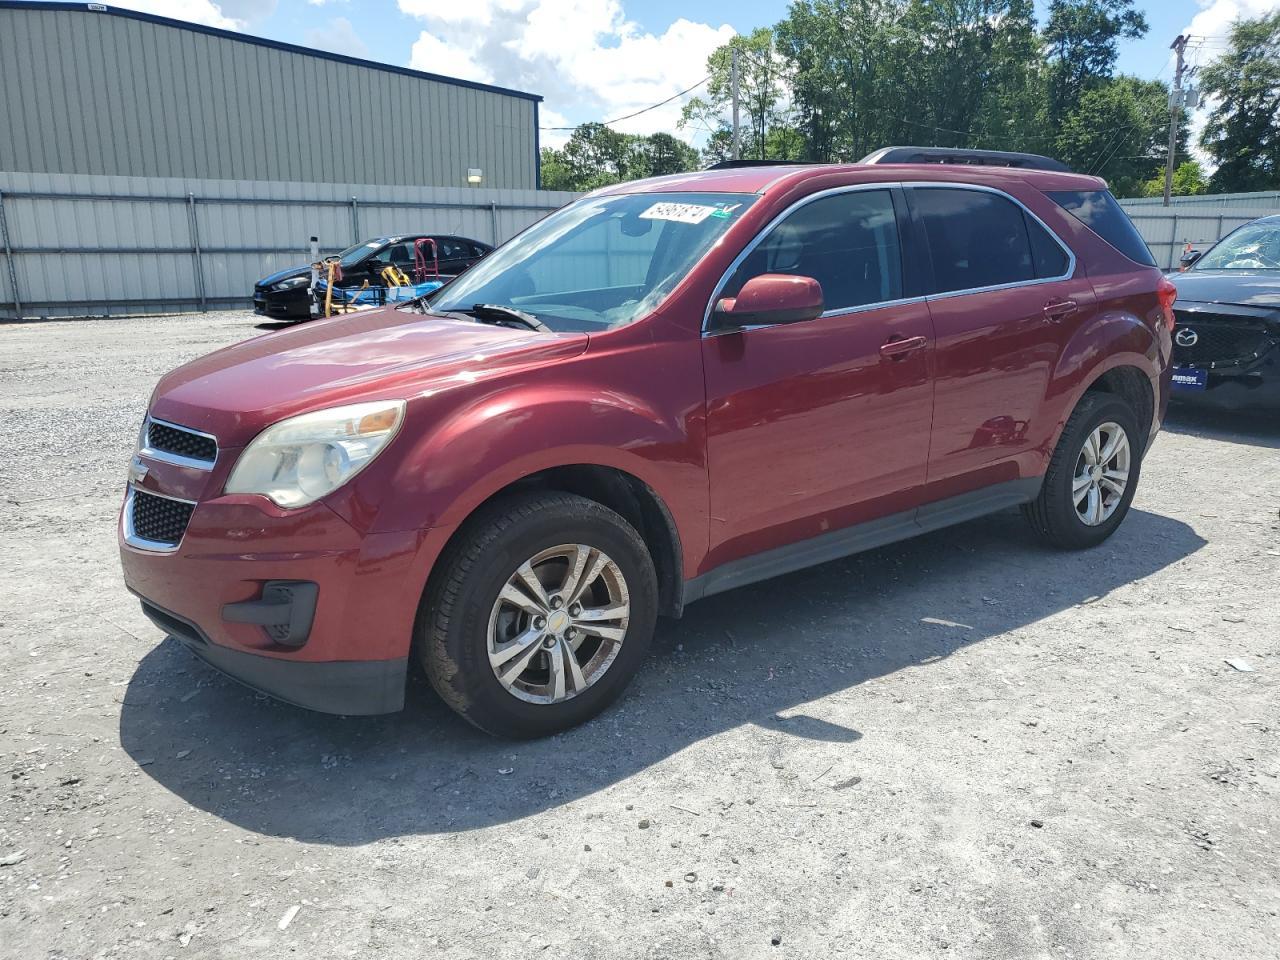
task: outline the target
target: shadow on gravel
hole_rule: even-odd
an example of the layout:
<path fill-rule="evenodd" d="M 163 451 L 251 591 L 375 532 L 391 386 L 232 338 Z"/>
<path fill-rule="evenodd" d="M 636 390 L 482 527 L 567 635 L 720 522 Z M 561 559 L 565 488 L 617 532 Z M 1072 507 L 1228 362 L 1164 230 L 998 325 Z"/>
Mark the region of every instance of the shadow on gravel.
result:
<path fill-rule="evenodd" d="M 1174 405 L 1169 408 L 1162 429 L 1179 434 L 1197 436 L 1228 442 L 1272 448 L 1280 448 L 1280 416 L 1275 413 L 1249 412 L 1229 412 Z"/>
<path fill-rule="evenodd" d="M 141 662 L 127 690 L 120 722 L 121 743 L 147 774 L 188 802 L 246 830 L 341 846 L 403 835 L 477 829 L 522 818 L 613 785 L 697 742 L 743 724 L 758 724 L 784 734 L 844 742 L 859 740 L 858 731 L 792 712 L 799 706 L 901 669 L 927 666 L 964 646 L 993 638 L 1145 577 L 1196 552 L 1205 542 L 1181 521 L 1135 510 L 1110 542 L 1092 551 L 1065 554 L 1039 547 L 1017 513 L 1003 514 L 698 602 L 680 622 L 663 622 L 645 668 L 621 703 L 584 727 L 542 741 L 515 743 L 490 739 L 450 713 L 418 675 L 412 679 L 404 713 L 380 718 L 335 718 L 276 703 L 223 679 L 172 641 L 163 642 Z M 921 622 L 926 617 L 966 624 L 971 629 Z"/>

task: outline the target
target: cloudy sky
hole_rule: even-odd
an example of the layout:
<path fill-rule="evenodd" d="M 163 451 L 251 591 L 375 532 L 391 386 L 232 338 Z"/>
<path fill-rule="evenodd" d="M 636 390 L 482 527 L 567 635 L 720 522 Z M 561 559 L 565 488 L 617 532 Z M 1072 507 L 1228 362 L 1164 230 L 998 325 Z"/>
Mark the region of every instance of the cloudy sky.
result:
<path fill-rule="evenodd" d="M 120 0 L 116 5 L 398 65 L 525 90 L 545 97 L 540 120 L 545 127 L 570 126 L 584 121 L 613 119 L 663 100 L 703 79 L 706 56 L 733 34 L 776 22 L 786 13 L 786 0 L 447 0 Z M 1172 72 L 1168 45 L 1178 33 L 1188 31 L 1208 41 L 1195 56 L 1212 56 L 1233 19 L 1279 8 L 1280 0 L 1137 0 L 1152 28 L 1147 38 L 1122 48 L 1121 69 L 1143 77 L 1169 79 Z M 676 130 L 680 101 L 614 126 L 634 133 L 668 131 L 699 143 L 699 130 Z M 546 129 L 543 143 L 558 145 L 568 134 Z"/>

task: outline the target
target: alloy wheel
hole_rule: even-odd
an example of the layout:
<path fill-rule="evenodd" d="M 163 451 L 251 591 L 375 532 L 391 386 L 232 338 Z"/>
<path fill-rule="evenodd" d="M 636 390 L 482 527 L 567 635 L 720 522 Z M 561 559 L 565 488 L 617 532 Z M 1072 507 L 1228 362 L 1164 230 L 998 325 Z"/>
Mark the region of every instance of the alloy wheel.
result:
<path fill-rule="evenodd" d="M 1119 424 L 1109 421 L 1098 426 L 1088 436 L 1078 457 L 1072 484 L 1072 499 L 1078 518 L 1088 526 L 1096 526 L 1103 523 L 1113 515 L 1123 499 L 1129 480 L 1131 449 L 1127 434 Z"/>
<path fill-rule="evenodd" d="M 583 544 L 563 544 L 543 550 L 519 566 L 500 590 L 488 623 L 488 657 L 495 676 L 506 690 L 523 701 L 541 704 L 559 703 L 582 693 L 602 677 L 619 654 L 631 615 L 627 583 L 617 563 L 599 549 Z"/>

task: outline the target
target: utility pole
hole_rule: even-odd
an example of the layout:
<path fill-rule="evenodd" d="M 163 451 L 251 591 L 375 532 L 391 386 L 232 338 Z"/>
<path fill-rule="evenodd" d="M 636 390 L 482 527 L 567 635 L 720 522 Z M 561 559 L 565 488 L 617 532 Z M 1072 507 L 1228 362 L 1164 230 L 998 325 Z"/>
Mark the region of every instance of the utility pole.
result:
<path fill-rule="evenodd" d="M 740 111 L 739 74 L 739 52 L 737 46 L 731 46 L 731 85 L 732 107 L 732 160 L 741 159 Z"/>
<path fill-rule="evenodd" d="M 1171 45 L 1171 49 L 1175 51 L 1176 63 L 1173 88 L 1170 93 L 1170 124 L 1163 196 L 1163 203 L 1165 207 L 1170 206 L 1173 177 L 1175 168 L 1177 129 L 1184 96 L 1182 85 L 1184 70 L 1184 53 L 1188 39 L 1185 35 L 1179 35 Z"/>

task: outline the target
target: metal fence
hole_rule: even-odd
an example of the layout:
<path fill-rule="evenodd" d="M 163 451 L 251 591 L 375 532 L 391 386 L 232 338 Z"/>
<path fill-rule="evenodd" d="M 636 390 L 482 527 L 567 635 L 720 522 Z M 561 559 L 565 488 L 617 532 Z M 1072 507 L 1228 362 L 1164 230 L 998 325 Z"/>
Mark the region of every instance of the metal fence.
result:
<path fill-rule="evenodd" d="M 182 312 L 249 305 L 253 283 L 264 275 L 309 261 L 309 237 L 317 236 L 323 253 L 333 253 L 371 237 L 399 233 L 430 232 L 463 236 L 496 244 L 577 196 L 572 193 L 454 188 L 353 186 L 309 183 L 169 180 L 165 179 L 0 173 L 0 318 L 12 319 Z"/>
<path fill-rule="evenodd" d="M 254 281 L 272 272 L 309 261 L 309 237 L 317 236 L 326 255 L 376 235 L 420 232 L 451 233 L 497 244 L 578 195 L 560 192 L 449 188 L 356 186 L 313 183 L 188 180 L 0 172 L 0 319 L 164 313 L 248 306 Z M 1203 250 L 1243 222 L 1280 211 L 1280 192 L 1176 198 L 1168 208 L 1158 198 L 1121 201 L 1162 267 L 1173 267 L 1187 242 Z"/>
<path fill-rule="evenodd" d="M 1169 207 L 1164 207 L 1161 198 L 1127 199 L 1120 202 L 1148 244 L 1159 266 L 1168 269 L 1175 267 L 1182 252 L 1188 243 L 1202 252 L 1235 228 L 1258 217 L 1280 213 L 1280 192 L 1262 192 L 1173 198 Z"/>

